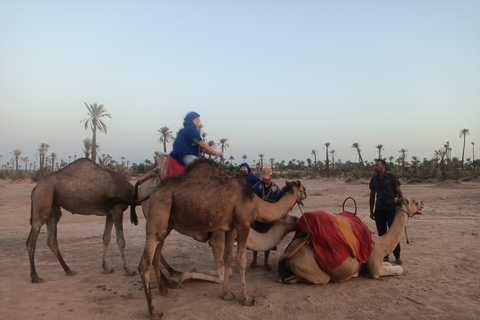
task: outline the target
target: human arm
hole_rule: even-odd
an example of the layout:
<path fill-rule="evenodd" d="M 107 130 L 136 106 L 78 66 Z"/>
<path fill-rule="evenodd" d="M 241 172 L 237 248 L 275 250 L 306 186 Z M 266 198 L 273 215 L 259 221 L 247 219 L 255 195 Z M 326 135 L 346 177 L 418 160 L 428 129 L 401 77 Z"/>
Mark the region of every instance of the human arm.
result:
<path fill-rule="evenodd" d="M 202 149 L 204 152 L 210 155 L 218 156 L 223 158 L 223 153 L 221 153 L 216 151 L 203 141 L 200 141 L 198 144 Z"/>
<path fill-rule="evenodd" d="M 374 190 L 370 190 L 370 197 L 369 201 L 370 211 L 370 218 L 373 220 L 375 220 L 374 213 L 375 195 L 375 191 Z"/>
<path fill-rule="evenodd" d="M 395 188 L 395 191 L 398 198 L 402 198 L 403 196 L 402 192 L 400 188 L 400 186 L 399 186 Z"/>

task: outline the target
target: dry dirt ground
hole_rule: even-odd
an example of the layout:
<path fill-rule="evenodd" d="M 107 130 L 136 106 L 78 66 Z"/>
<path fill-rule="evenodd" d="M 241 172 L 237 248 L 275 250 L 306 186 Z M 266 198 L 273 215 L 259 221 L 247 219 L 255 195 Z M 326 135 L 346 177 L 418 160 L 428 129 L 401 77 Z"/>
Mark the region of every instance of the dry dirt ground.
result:
<path fill-rule="evenodd" d="M 401 242 L 404 273 L 399 276 L 385 277 L 378 280 L 361 277 L 342 283 L 289 285 L 279 284 L 276 268 L 268 272 L 259 267 L 246 271 L 248 292 L 256 299 L 256 306 L 246 307 L 241 304 L 240 280 L 236 263 L 230 282 L 232 291 L 238 296 L 234 302 L 221 300 L 222 285 L 199 281 L 185 282 L 184 287 L 169 291 L 169 297 L 163 297 L 154 289 L 154 302 L 158 311 L 163 311 L 167 319 L 260 319 L 264 320 L 293 319 L 480 319 L 480 244 L 479 239 L 480 183 L 477 179 L 471 182 L 428 184 L 403 184 L 402 189 L 405 196 L 424 200 L 423 215 L 410 218 L 407 229 L 410 245 L 403 236 Z M 69 278 L 46 245 L 46 226 L 42 228 L 36 251 L 36 266 L 43 283 L 33 285 L 30 281 L 29 260 L 25 244 L 30 228 L 30 195 L 35 183 L 24 181 L 0 180 L 0 312 L 3 319 L 148 319 L 147 306 L 139 275 L 128 277 L 124 276 L 114 234 L 109 249 L 110 267 L 114 267 L 116 272 L 105 275 L 101 272 L 103 217 L 74 215 L 64 211 L 58 227 L 58 237 L 60 249 L 66 262 L 78 275 Z M 323 210 L 332 213 L 341 213 L 343 201 L 348 197 L 354 197 L 357 202 L 358 213 L 364 217 L 371 231 L 376 232 L 374 222 L 368 218 L 368 183 L 364 181 L 347 182 L 335 179 L 301 180 L 307 188 L 308 198 L 305 202 L 304 211 Z M 201 270 L 213 270 L 215 266 L 209 246 L 174 232 L 167 239 L 163 253 L 176 270 L 190 270 L 195 267 Z M 130 225 L 127 212 L 124 219 L 127 258 L 131 268 L 136 270 L 144 247 L 144 219 L 138 206 L 139 226 Z M 270 262 L 274 266 L 291 239 L 291 233 L 280 244 L 277 251 L 271 251 Z M 353 202 L 347 201 L 345 210 L 354 211 Z M 300 210 L 295 206 L 291 213 L 300 216 Z M 263 264 L 263 254 L 259 254 L 259 263 Z M 249 263 L 253 253 L 247 252 Z"/>

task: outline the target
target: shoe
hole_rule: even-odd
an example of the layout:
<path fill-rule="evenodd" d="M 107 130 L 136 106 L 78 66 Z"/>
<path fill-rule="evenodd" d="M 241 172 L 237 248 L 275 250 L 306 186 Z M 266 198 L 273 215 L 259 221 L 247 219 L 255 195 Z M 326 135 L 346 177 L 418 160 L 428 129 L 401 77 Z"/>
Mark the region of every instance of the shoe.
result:
<path fill-rule="evenodd" d="M 252 261 L 250 265 L 250 268 L 254 269 L 255 268 L 256 268 L 257 263 L 254 261 Z"/>
<path fill-rule="evenodd" d="M 384 257 L 383 261 L 385 262 L 389 262 L 389 257 L 387 256 L 385 257 Z"/>
<path fill-rule="evenodd" d="M 403 265 L 403 260 L 399 257 L 397 258 L 396 259 L 396 264 L 399 265 Z"/>
<path fill-rule="evenodd" d="M 237 246 L 237 241 L 234 241 L 233 246 Z"/>
<path fill-rule="evenodd" d="M 272 269 L 272 267 L 268 264 L 267 263 L 264 267 L 265 270 L 267 271 L 271 271 Z"/>

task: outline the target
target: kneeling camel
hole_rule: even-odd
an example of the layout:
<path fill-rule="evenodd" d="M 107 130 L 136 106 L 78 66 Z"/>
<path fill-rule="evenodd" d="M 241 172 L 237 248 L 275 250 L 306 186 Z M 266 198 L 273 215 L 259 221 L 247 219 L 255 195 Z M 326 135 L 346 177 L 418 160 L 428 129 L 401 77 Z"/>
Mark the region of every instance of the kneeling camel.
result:
<path fill-rule="evenodd" d="M 400 266 L 393 266 L 387 262 L 383 262 L 383 257 L 391 253 L 399 242 L 401 238 L 402 231 L 406 225 L 408 218 L 416 214 L 423 208 L 423 202 L 407 198 L 401 198 L 396 201 L 397 208 L 394 221 L 389 231 L 383 236 L 373 236 L 373 247 L 368 261 L 364 264 L 350 256 L 339 266 L 330 270 L 322 270 L 317 262 L 314 248 L 311 243 L 302 246 L 293 256 L 288 256 L 303 242 L 302 238 L 294 239 L 285 253 L 279 260 L 278 266 L 281 277 L 280 282 L 291 284 L 302 282 L 317 284 L 327 284 L 330 280 L 337 281 L 345 281 L 353 277 L 358 276 L 361 265 L 365 267 L 372 278 L 377 279 L 382 276 L 395 275 L 401 275 L 404 269 Z"/>

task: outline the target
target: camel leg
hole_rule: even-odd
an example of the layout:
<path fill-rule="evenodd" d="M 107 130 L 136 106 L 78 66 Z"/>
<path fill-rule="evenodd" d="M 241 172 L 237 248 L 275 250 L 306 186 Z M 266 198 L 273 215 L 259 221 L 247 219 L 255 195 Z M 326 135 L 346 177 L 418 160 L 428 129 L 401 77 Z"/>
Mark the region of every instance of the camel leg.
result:
<path fill-rule="evenodd" d="M 237 229 L 237 263 L 239 267 L 242 287 L 243 301 L 243 306 L 251 306 L 255 304 L 255 299 L 249 297 L 248 294 L 246 284 L 245 270 L 247 265 L 246 248 L 246 242 L 249 234 L 250 226 L 242 227 Z M 234 230 L 226 233 L 225 242 L 225 256 L 229 255 L 230 259 L 226 259 L 225 267 L 230 268 L 233 255 L 232 253 L 233 249 L 233 243 L 235 234 Z M 227 281 L 228 277 L 225 277 L 224 283 L 228 282 Z M 228 264 L 228 260 L 230 260 Z"/>
<path fill-rule="evenodd" d="M 125 271 L 125 276 L 135 276 L 137 273 L 129 268 L 126 257 L 125 248 L 125 241 L 123 229 L 123 212 L 122 208 L 116 208 L 116 213 L 112 213 L 113 221 L 115 227 L 117 244 L 120 250 L 123 267 Z"/>
<path fill-rule="evenodd" d="M 155 252 L 160 245 L 160 252 L 163 244 L 163 240 L 159 242 L 154 236 L 147 234 L 146 243 L 144 251 L 138 268 L 142 281 L 146 297 L 148 310 L 151 318 L 151 320 L 156 319 L 163 319 L 163 313 L 157 313 L 153 304 L 151 290 L 150 286 L 151 272 L 152 263 L 154 258 Z M 159 272 L 161 273 L 161 269 Z"/>
<path fill-rule="evenodd" d="M 47 245 L 55 255 L 62 266 L 64 270 L 68 276 L 73 276 L 77 274 L 77 273 L 69 268 L 65 262 L 60 252 L 58 247 L 57 236 L 57 224 L 60 219 L 61 215 L 61 211 L 59 206 L 53 206 L 52 209 L 51 214 L 46 223 L 47 225 L 47 232 L 48 234 Z"/>
<path fill-rule="evenodd" d="M 290 258 L 289 265 L 290 269 L 295 275 L 282 280 L 283 283 L 294 284 L 301 282 L 304 282 L 316 284 L 325 284 L 329 282 L 331 278 L 329 274 L 322 270 L 318 265 L 315 259 L 315 254 L 311 244 L 306 244 L 299 251 Z M 295 250 L 304 239 L 298 239 L 293 241 L 283 256 L 279 259 L 279 263 L 284 263 L 284 259 L 294 250 Z"/>
<path fill-rule="evenodd" d="M 213 254 L 215 262 L 217 267 L 217 271 L 199 271 L 195 270 L 190 272 L 183 272 L 181 277 L 180 282 L 187 280 L 201 280 L 219 283 L 219 284 L 224 282 L 225 272 L 224 256 L 225 248 L 225 231 L 217 231 L 212 233 L 212 236 L 209 243 L 212 249 Z M 231 266 L 227 272 L 227 276 L 231 276 L 232 272 Z M 233 242 L 232 245 L 233 248 Z"/>
<path fill-rule="evenodd" d="M 109 274 L 114 272 L 114 269 L 108 267 L 107 256 L 107 251 L 111 238 L 111 233 L 113 225 L 113 219 L 111 215 L 112 214 L 107 214 L 106 216 L 104 232 L 103 237 L 103 255 L 102 262 L 103 274 Z"/>
<path fill-rule="evenodd" d="M 368 262 L 367 263 L 367 267 L 369 271 L 370 275 L 373 279 L 377 279 L 382 276 L 397 275 L 401 275 L 403 272 L 403 268 L 400 266 L 394 266 L 387 262 L 383 262 L 383 252 L 379 252 L 379 251 L 374 249 Z"/>
<path fill-rule="evenodd" d="M 173 272 L 176 272 L 176 275 L 181 275 L 181 273 L 174 270 L 170 267 L 164 258 L 160 250 L 160 246 L 157 246 L 153 260 L 153 266 L 156 276 L 160 295 L 166 296 L 168 292 L 168 288 L 173 289 L 177 289 L 181 287 L 180 283 L 174 280 L 168 279 L 161 271 L 160 266 L 161 262 L 165 267 L 165 263 Z"/>

